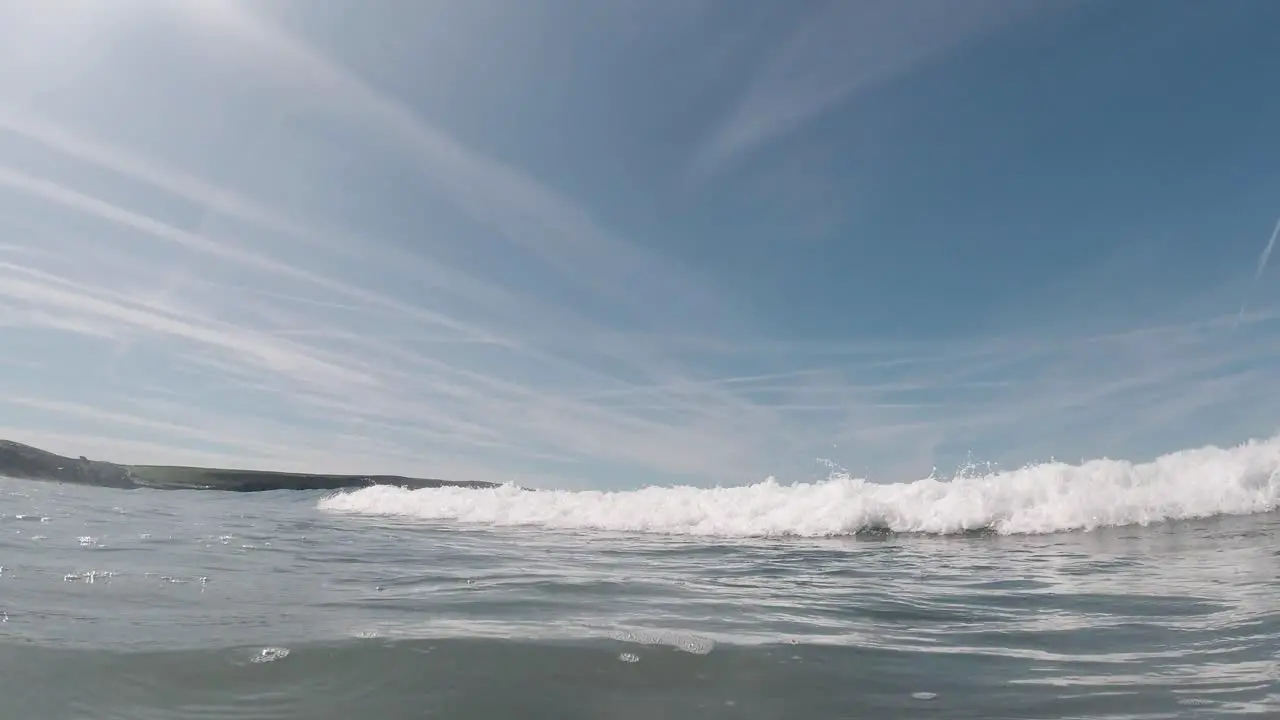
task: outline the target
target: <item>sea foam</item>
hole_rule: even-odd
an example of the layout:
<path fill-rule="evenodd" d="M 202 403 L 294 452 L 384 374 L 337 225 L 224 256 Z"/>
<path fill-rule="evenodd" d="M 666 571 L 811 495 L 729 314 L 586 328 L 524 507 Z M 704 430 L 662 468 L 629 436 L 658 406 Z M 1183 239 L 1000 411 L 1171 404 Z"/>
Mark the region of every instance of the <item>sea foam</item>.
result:
<path fill-rule="evenodd" d="M 1031 534 L 1274 511 L 1280 507 L 1280 436 L 1229 448 L 1209 447 L 1175 452 L 1142 464 L 1101 458 L 1076 465 L 1054 462 L 983 475 L 880 484 L 839 474 L 819 483 L 781 484 L 772 478 L 754 485 L 715 488 L 653 487 L 630 491 L 524 491 L 513 486 L 479 490 L 456 488 L 409 490 L 388 486 L 375 486 L 323 498 L 319 508 L 332 512 L 478 524 L 720 537 L 837 536 L 873 529 L 916 533 L 953 534 L 984 530 L 1005 534 Z"/>

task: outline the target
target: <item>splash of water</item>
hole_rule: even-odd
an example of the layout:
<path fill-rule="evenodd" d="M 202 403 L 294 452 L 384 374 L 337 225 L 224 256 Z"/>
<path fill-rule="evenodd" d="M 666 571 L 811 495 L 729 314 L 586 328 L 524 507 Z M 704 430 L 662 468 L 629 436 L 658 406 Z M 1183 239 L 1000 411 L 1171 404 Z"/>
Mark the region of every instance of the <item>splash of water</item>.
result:
<path fill-rule="evenodd" d="M 480 524 L 718 537 L 841 536 L 870 530 L 946 534 L 988 531 L 1003 534 L 1045 533 L 1225 515 L 1269 512 L 1280 508 L 1280 436 L 1231 448 L 1208 447 L 1174 452 L 1143 464 L 1102 458 L 1075 465 L 1053 462 L 988 473 L 965 472 L 947 480 L 934 477 L 903 483 L 874 483 L 837 472 L 824 482 L 784 485 L 771 478 L 755 485 L 728 488 L 654 487 L 631 491 L 524 491 L 512 486 L 482 490 L 447 488 L 416 490 L 378 486 L 330 496 L 320 501 L 322 511 Z"/>

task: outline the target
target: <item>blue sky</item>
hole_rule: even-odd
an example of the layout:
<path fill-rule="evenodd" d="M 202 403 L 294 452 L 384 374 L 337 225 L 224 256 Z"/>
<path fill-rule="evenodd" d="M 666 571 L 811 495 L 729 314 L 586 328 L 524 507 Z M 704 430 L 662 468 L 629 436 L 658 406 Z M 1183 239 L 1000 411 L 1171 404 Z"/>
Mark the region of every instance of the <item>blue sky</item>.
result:
<path fill-rule="evenodd" d="M 576 488 L 811 479 L 826 474 L 819 457 L 880 480 L 913 479 L 975 458 L 1013 465 L 1050 458 L 1132 457 L 1274 434 L 1280 414 L 1280 287 L 1264 253 L 1280 212 L 1280 94 L 1274 90 L 1280 3 L 1129 0 L 1123 2 L 646 0 L 461 2 L 56 0 L 0 4 L 0 435 L 59 451 L 117 460 L 430 475 Z"/>

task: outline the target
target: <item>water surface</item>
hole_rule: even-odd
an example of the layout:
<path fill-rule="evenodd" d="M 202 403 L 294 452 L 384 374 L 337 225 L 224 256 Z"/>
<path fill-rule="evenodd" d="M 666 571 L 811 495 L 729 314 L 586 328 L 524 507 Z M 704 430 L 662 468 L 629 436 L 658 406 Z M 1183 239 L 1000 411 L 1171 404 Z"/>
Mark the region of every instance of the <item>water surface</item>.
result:
<path fill-rule="evenodd" d="M 973 533 L 945 536 L 875 533 L 832 538 L 741 537 L 561 529 L 337 512 L 323 494 L 124 491 L 0 480 L 0 689 L 8 718 L 494 718 L 1192 718 L 1231 714 L 1280 715 L 1280 516 L 1269 513 L 1031 535 Z"/>

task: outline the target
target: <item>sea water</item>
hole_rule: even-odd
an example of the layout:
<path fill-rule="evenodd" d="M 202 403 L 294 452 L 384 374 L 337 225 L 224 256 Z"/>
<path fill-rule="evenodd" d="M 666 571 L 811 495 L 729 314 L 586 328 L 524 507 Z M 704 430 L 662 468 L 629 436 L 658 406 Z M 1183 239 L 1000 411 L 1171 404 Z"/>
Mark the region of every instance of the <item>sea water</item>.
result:
<path fill-rule="evenodd" d="M 872 484 L 845 477 L 803 486 L 773 482 L 725 489 L 655 488 L 619 493 L 375 488 L 342 493 L 235 493 L 103 489 L 0 479 L 0 717 L 10 720 L 197 718 L 1183 718 L 1280 715 L 1280 439 L 1234 447 L 1191 450 L 1139 465 L 1107 460 L 916 483 Z"/>

